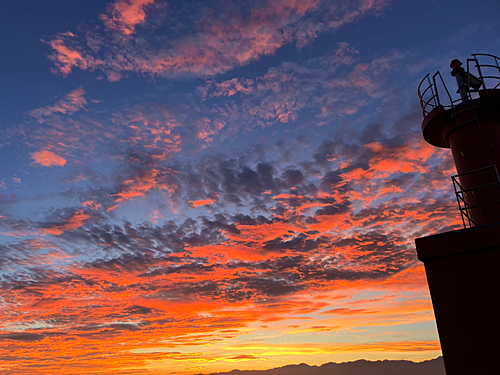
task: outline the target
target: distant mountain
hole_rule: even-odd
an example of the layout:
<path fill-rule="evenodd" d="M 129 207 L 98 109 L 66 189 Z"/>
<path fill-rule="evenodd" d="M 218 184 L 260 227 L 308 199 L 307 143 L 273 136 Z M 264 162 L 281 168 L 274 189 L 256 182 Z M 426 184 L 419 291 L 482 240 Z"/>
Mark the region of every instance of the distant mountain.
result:
<path fill-rule="evenodd" d="M 359 361 L 340 363 L 327 363 L 320 366 L 310 366 L 306 364 L 292 365 L 261 371 L 245 370 L 247 371 L 234 370 L 229 372 L 206 374 L 204 375 L 297 375 L 446 375 L 442 356 L 435 359 L 418 363 L 403 360 L 399 361 L 393 360 L 375 361 L 357 360 Z"/>

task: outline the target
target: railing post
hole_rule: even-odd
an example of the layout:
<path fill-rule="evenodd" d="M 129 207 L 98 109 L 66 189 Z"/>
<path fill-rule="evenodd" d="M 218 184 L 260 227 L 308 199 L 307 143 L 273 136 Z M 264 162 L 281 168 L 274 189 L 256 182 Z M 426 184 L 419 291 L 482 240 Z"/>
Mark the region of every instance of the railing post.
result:
<path fill-rule="evenodd" d="M 433 77 L 433 82 L 435 89 L 436 92 L 435 95 L 437 103 L 437 106 L 440 106 L 441 104 L 439 95 L 438 91 L 438 87 L 437 87 L 435 78 L 439 73 L 438 71 Z"/>
<path fill-rule="evenodd" d="M 479 62 L 476 56 L 474 55 L 473 55 L 476 63 L 476 67 L 478 71 L 480 80 L 482 81 L 483 87 L 485 89 L 487 89 L 485 80 L 484 80 L 481 69 Z"/>

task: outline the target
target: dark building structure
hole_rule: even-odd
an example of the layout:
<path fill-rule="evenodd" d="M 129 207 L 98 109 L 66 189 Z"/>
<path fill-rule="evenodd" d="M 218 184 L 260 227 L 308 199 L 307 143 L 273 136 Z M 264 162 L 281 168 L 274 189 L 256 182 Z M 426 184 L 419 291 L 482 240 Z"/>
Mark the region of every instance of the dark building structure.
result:
<path fill-rule="evenodd" d="M 424 263 L 436 319 L 447 375 L 500 374 L 500 174 L 500 58 L 489 54 L 474 54 L 463 65 L 458 59 L 451 62 L 452 76 L 456 78 L 460 99 L 453 99 L 440 73 L 425 76 L 420 85 L 418 91 L 424 119 L 422 125 L 424 140 L 437 147 L 451 148 L 458 174 L 452 178 L 464 229 L 416 239 L 417 257 Z"/>

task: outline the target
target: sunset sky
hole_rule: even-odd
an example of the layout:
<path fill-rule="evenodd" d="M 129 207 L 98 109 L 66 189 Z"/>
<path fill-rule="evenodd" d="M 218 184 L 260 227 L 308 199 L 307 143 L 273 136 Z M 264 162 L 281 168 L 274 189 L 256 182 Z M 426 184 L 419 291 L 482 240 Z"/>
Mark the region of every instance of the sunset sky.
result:
<path fill-rule="evenodd" d="M 162 0 L 2 1 L 0 79 L 0 368 L 1 374 L 191 374 L 242 369 L 265 369 L 296 363 L 318 364 L 363 359 L 404 359 L 421 361 L 442 355 L 423 266 L 417 259 L 413 239 L 461 227 L 450 178 L 455 172 L 451 151 L 430 146 L 422 140 L 420 128 L 422 117 L 415 89 L 425 74 L 439 70 L 454 88 L 448 62 L 480 51 L 500 55 L 499 0 Z"/>

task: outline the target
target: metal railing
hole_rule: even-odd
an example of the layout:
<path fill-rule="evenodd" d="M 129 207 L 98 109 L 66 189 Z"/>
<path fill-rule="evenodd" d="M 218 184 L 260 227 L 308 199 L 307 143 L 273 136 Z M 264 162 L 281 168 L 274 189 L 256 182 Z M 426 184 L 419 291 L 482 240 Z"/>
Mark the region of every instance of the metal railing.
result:
<path fill-rule="evenodd" d="M 433 75 L 428 74 L 423 78 L 418 87 L 418 94 L 424 120 L 433 110 L 440 108 L 443 112 L 447 109 L 456 123 L 462 144 L 462 153 L 468 165 L 469 172 L 452 176 L 453 185 L 462 220 L 464 227 L 472 227 L 486 220 L 485 210 L 491 216 L 490 208 L 485 206 L 500 205 L 500 177 L 497 166 L 493 162 L 491 154 L 494 150 L 491 143 L 486 139 L 476 111 L 477 103 L 472 100 L 479 98 L 478 90 L 500 90 L 500 58 L 491 54 L 477 53 L 466 61 L 466 72 L 475 75 L 481 83 L 472 89 L 471 80 L 471 75 L 467 73 L 467 92 L 456 91 L 462 95 L 454 100 L 439 70 Z M 463 139 L 472 135 L 479 139 L 471 145 Z M 464 188 L 460 181 L 461 177 L 465 184 L 471 188 Z M 466 126 L 469 130 L 469 134 L 462 133 Z M 477 168 L 479 162 L 485 167 Z M 491 189 L 496 189 L 491 196 Z M 466 103 L 470 105 L 462 106 Z"/>
<path fill-rule="evenodd" d="M 500 203 L 500 177 L 497 166 L 496 164 L 465 173 L 452 176 L 453 184 L 464 228 L 476 226 L 477 220 L 477 213 L 484 217 L 485 217 L 484 207 Z M 472 176 L 472 178 L 486 175 L 492 173 L 494 174 L 493 178 L 494 182 L 485 183 L 481 185 L 476 185 L 474 188 L 466 189 L 462 186 L 459 180 L 462 177 Z M 480 202 L 479 195 L 480 197 L 481 191 L 498 187 L 499 199 L 494 201 L 488 201 L 484 203 L 470 204 L 475 200 Z M 470 199 L 472 194 L 475 199 Z"/>
<path fill-rule="evenodd" d="M 459 175 L 454 175 L 456 176 L 452 176 L 453 185 L 462 220 L 464 227 L 471 227 L 476 226 L 476 222 L 474 219 L 474 213 L 472 207 L 469 203 L 470 202 L 469 191 L 462 187 L 459 181 Z"/>
<path fill-rule="evenodd" d="M 488 89 L 487 83 L 491 83 L 490 89 L 496 89 L 500 87 L 500 58 L 494 55 L 482 53 L 472 54 L 473 59 L 467 59 L 467 64 L 469 64 L 469 61 L 473 61 L 477 64 L 475 66 L 477 70 L 479 75 L 479 79 L 482 81 L 484 89 Z M 496 75 L 484 75 L 482 70 L 487 70 L 496 72 Z M 484 60 L 481 61 L 489 60 L 490 64 L 479 63 L 478 55 Z M 469 66 L 467 66 L 467 71 L 469 71 Z"/>
<path fill-rule="evenodd" d="M 418 95 L 424 119 L 433 110 L 438 107 L 442 107 L 446 110 L 454 107 L 463 102 L 462 98 L 453 99 L 446 85 L 440 72 L 438 71 L 431 77 L 429 73 L 423 78 L 418 87 Z M 474 57 L 467 59 L 466 63 L 467 73 L 472 73 L 477 76 L 481 83 L 481 89 L 496 89 L 500 88 L 500 58 L 494 55 L 482 53 L 471 54 Z M 475 99 L 470 91 L 467 94 L 470 100 Z M 440 94 L 440 89 L 446 93 L 446 96 Z M 468 74 L 468 85 L 470 88 L 470 77 Z M 475 68 L 476 71 L 471 72 L 471 68 Z M 481 57 L 481 64 L 479 60 Z"/>

